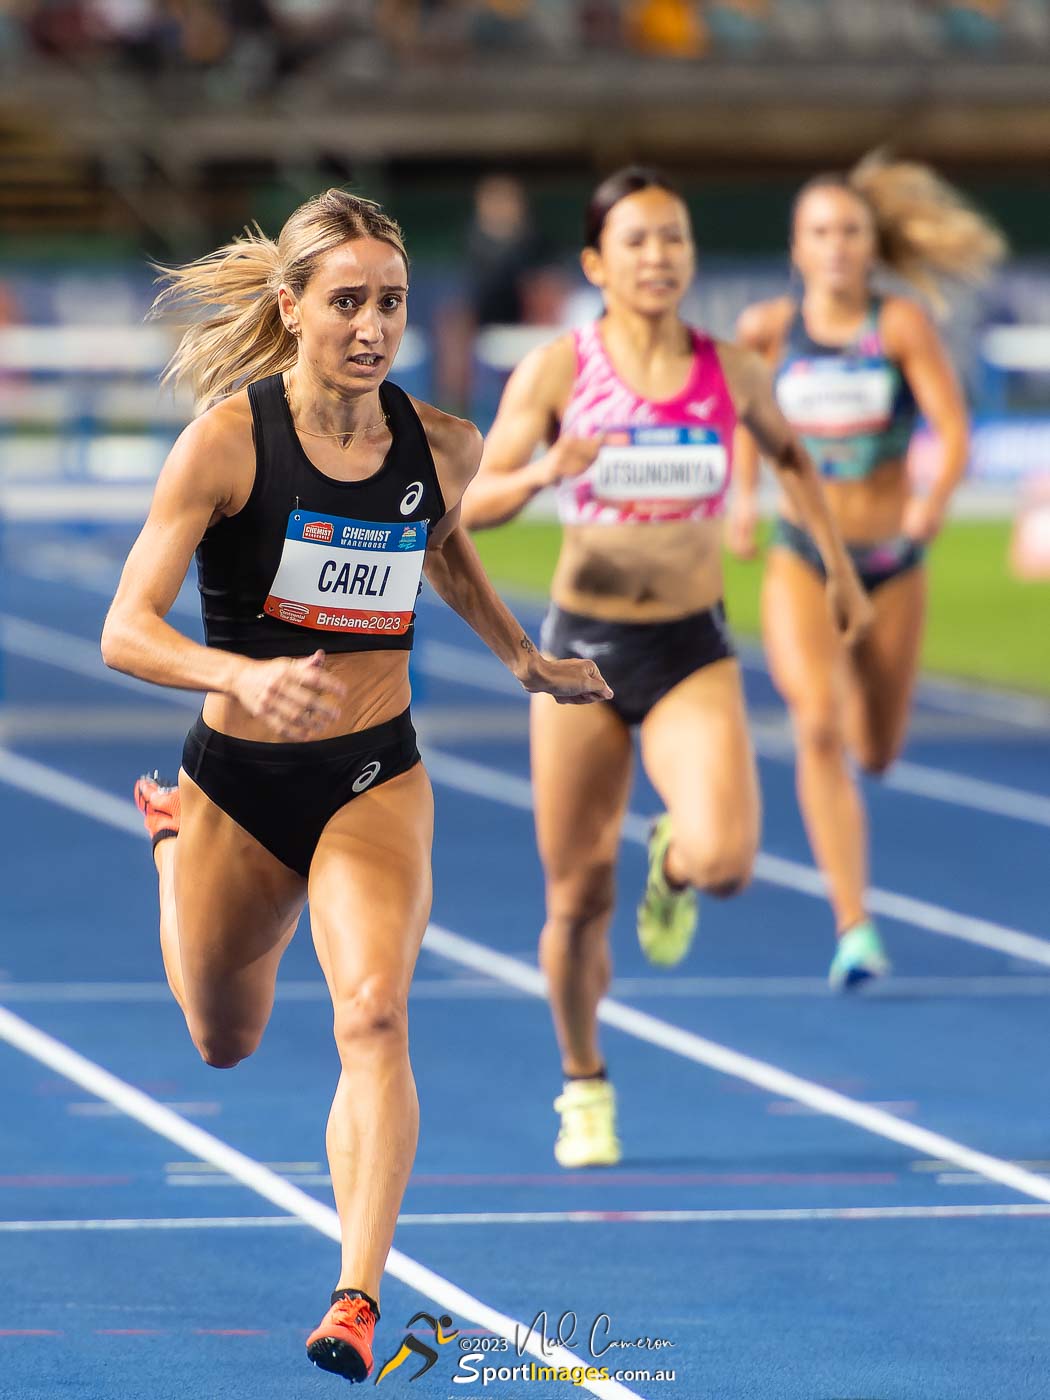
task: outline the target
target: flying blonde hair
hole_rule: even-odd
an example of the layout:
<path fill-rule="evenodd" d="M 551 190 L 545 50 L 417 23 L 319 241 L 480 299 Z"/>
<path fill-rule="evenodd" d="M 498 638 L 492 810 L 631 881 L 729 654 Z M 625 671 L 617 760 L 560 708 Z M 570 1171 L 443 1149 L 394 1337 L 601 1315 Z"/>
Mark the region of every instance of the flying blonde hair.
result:
<path fill-rule="evenodd" d="M 334 187 L 299 206 L 286 221 L 276 241 L 265 236 L 257 224 L 246 228 L 243 236 L 194 261 L 179 267 L 159 267 L 159 281 L 168 283 L 153 302 L 150 316 L 188 313 L 199 316 L 183 332 L 162 381 L 190 384 L 200 405 L 212 404 L 251 382 L 291 368 L 297 359 L 297 342 L 281 318 L 276 295 L 282 283 L 299 299 L 323 255 L 351 240 L 368 237 L 389 243 L 409 265 L 400 226 L 375 203 Z"/>
<path fill-rule="evenodd" d="M 969 205 L 957 190 L 928 166 L 920 163 L 893 160 L 880 150 L 865 157 L 847 174 L 817 175 L 804 184 L 795 199 L 793 220 L 805 195 L 819 188 L 844 188 L 860 198 L 873 215 L 880 261 L 927 296 L 937 311 L 946 308 L 945 285 L 954 282 L 976 286 L 986 281 L 1009 251 L 1005 237 L 987 218 Z"/>

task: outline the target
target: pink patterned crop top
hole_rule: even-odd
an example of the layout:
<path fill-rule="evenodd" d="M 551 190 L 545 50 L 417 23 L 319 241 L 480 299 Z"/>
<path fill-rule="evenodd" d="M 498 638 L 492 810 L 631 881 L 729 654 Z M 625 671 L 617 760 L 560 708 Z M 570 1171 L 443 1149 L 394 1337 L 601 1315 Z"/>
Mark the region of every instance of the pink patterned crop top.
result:
<path fill-rule="evenodd" d="M 561 480 L 557 488 L 559 518 L 563 524 L 616 524 L 706 520 L 721 513 L 730 481 L 736 414 L 713 340 L 693 329 L 694 363 L 686 387 L 673 399 L 655 402 L 642 398 L 621 381 L 609 360 L 597 322 L 574 332 L 578 367 L 572 394 L 561 423 L 560 436 L 585 437 L 604 435 L 605 441 L 594 464 L 582 475 Z"/>

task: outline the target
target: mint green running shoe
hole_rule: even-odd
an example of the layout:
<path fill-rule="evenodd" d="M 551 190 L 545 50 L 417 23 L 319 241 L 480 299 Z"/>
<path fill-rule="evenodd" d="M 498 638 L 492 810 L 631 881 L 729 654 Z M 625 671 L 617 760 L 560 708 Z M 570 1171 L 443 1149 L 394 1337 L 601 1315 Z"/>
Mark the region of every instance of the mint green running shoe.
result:
<path fill-rule="evenodd" d="M 637 932 L 640 945 L 648 961 L 656 966 L 669 967 L 679 964 L 689 950 L 698 924 L 698 902 L 695 890 L 689 886 L 679 891 L 670 887 L 664 873 L 664 862 L 672 836 L 670 815 L 665 813 L 655 820 L 650 830 L 648 845 L 648 876 L 643 898 L 637 910 Z"/>
<path fill-rule="evenodd" d="M 835 992 L 851 990 L 870 980 L 887 975 L 891 970 L 891 965 L 873 922 L 866 920 L 847 930 L 839 940 L 837 949 L 829 971 L 829 986 Z"/>

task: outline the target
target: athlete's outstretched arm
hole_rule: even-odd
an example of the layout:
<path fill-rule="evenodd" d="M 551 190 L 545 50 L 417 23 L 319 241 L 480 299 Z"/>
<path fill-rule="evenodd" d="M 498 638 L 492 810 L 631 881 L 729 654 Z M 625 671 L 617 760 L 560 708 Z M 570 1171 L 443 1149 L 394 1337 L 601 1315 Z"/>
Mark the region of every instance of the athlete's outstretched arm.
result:
<path fill-rule="evenodd" d="M 555 435 L 561 407 L 568 396 L 576 370 L 575 348 L 570 337 L 566 337 L 531 352 L 514 371 L 505 387 L 496 419 L 486 441 L 480 468 L 463 499 L 463 524 L 473 530 L 501 525 L 514 517 L 543 489 L 586 470 L 600 450 L 600 439 L 559 438 L 544 454 L 532 460 L 537 447 L 551 442 Z"/>
<path fill-rule="evenodd" d="M 733 487 L 727 514 L 726 542 L 732 552 L 745 560 L 757 556 L 758 496 L 761 468 L 761 458 L 755 439 L 745 427 L 738 425 L 733 442 Z M 737 321 L 737 343 L 760 354 L 770 364 L 776 352 L 777 333 L 785 319 L 786 298 L 777 301 L 758 304 L 746 308 Z"/>
<path fill-rule="evenodd" d="M 927 542 L 939 532 L 951 497 L 966 471 L 969 443 L 969 420 L 963 394 L 952 365 L 934 325 L 920 306 L 904 298 L 895 298 L 886 303 L 882 315 L 882 331 L 887 353 L 898 362 L 923 416 L 936 435 L 940 458 L 938 471 L 926 497 L 915 496 L 907 503 L 903 525 L 905 534 Z"/>
<path fill-rule="evenodd" d="M 730 550 L 742 559 L 753 559 L 757 556 L 758 496 L 760 473 L 760 456 L 753 436 L 743 426 L 738 426 L 734 435 L 733 452 L 733 484 L 726 522 L 726 542 Z"/>
<path fill-rule="evenodd" d="M 585 703 L 613 697 L 594 663 L 575 659 L 553 661 L 544 657 L 497 594 L 462 523 L 460 505 L 458 501 L 437 525 L 429 541 L 424 573 L 441 598 L 467 622 L 498 659 L 506 665 L 529 692 L 545 692 L 566 703 Z M 443 484 L 451 480 L 462 492 L 476 472 L 481 453 L 481 436 L 472 425 L 443 416 L 428 432 L 436 461 L 441 460 Z M 456 499 L 446 490 L 446 499 Z"/>
<path fill-rule="evenodd" d="M 335 718 L 343 687 L 323 670 L 323 653 L 297 660 L 259 661 L 191 641 L 165 620 L 183 582 L 195 550 L 209 525 L 223 518 L 237 489 L 236 463 L 242 448 L 233 412 L 216 409 L 194 421 L 179 438 L 158 479 L 149 515 L 128 557 L 101 636 L 103 661 L 112 668 L 162 686 L 227 693 L 235 697 L 253 714 L 264 719 L 280 738 L 308 738 Z M 252 453 L 250 431 L 245 442 Z"/>
<path fill-rule="evenodd" d="M 830 512 L 814 463 L 781 411 L 775 397 L 770 370 L 763 360 L 753 352 L 722 344 L 719 348 L 722 364 L 741 424 L 752 434 L 759 450 L 770 461 L 781 483 L 819 549 L 828 578 L 828 594 L 836 620 L 847 642 L 856 641 L 871 624 L 873 613 Z"/>

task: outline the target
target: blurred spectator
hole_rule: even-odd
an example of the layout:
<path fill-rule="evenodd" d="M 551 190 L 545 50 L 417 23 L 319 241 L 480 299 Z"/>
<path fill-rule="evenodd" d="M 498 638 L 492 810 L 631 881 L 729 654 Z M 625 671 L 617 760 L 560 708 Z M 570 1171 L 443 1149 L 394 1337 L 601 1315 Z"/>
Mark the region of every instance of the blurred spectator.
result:
<path fill-rule="evenodd" d="M 705 53 L 709 44 L 708 34 L 699 13 L 696 0 L 631 0 L 625 14 L 626 32 L 632 47 L 644 53 L 679 58 L 695 58 Z"/>
<path fill-rule="evenodd" d="M 477 332 L 491 326 L 552 325 L 560 320 L 568 283 L 532 224 L 525 190 L 518 180 L 507 174 L 491 174 L 481 179 L 474 190 L 474 215 L 466 236 L 466 294 L 459 304 L 445 304 L 436 319 L 438 396 L 443 405 L 464 408 L 471 403 L 473 343 Z"/>
<path fill-rule="evenodd" d="M 579 0 L 578 8 L 581 41 L 589 49 L 609 49 L 622 47 L 624 39 L 620 0 Z"/>
<path fill-rule="evenodd" d="M 23 324 L 26 318 L 11 286 L 6 281 L 0 281 L 0 331 L 7 327 Z M 0 360 L 0 383 L 8 384 L 24 380 L 25 376 L 21 370 L 13 370 Z"/>
<path fill-rule="evenodd" d="M 943 29 L 946 38 L 954 47 L 984 50 L 998 46 L 1003 37 L 1002 23 L 1006 13 L 1006 0 L 942 0 L 941 8 Z"/>
<path fill-rule="evenodd" d="M 532 16 L 533 5 L 532 0 L 475 0 L 474 11 L 469 30 L 471 41 L 481 48 L 526 48 L 535 38 Z"/>
<path fill-rule="evenodd" d="M 525 192 L 520 182 L 508 175 L 489 175 L 476 186 L 474 219 L 467 238 L 471 309 L 478 328 L 493 324 L 518 324 L 531 317 L 527 308 L 530 277 L 542 267 L 545 260 L 545 249 L 532 227 Z"/>
<path fill-rule="evenodd" d="M 694 59 L 710 53 L 746 56 L 754 52 L 807 55 L 847 51 L 872 58 L 887 53 L 922 56 L 940 52 L 1018 55 L 1050 44 L 1050 0 L 0 0 L 0 72 L 25 50 L 83 65 L 108 60 L 111 65 L 151 74 L 157 71 L 215 70 L 222 78 L 214 91 L 233 100 L 280 82 L 287 74 L 307 72 L 316 61 L 372 52 L 367 44 L 376 39 L 397 62 L 443 64 L 479 56 L 540 51 L 569 58 L 580 50 L 627 50 L 650 57 Z M 360 61 L 372 72 L 370 55 Z"/>
<path fill-rule="evenodd" d="M 706 23 L 712 39 L 721 50 L 747 52 L 761 46 L 768 35 L 768 23 L 772 0 L 709 0 L 706 11 Z"/>
<path fill-rule="evenodd" d="M 91 24 L 84 5 L 75 0 L 38 0 L 27 9 L 27 28 L 34 45 L 40 52 L 60 57 L 82 54 L 89 50 L 93 36 Z"/>
<path fill-rule="evenodd" d="M 442 62 L 464 55 L 467 45 L 467 0 L 376 0 L 375 21 L 378 32 L 398 60 L 405 62 Z"/>

